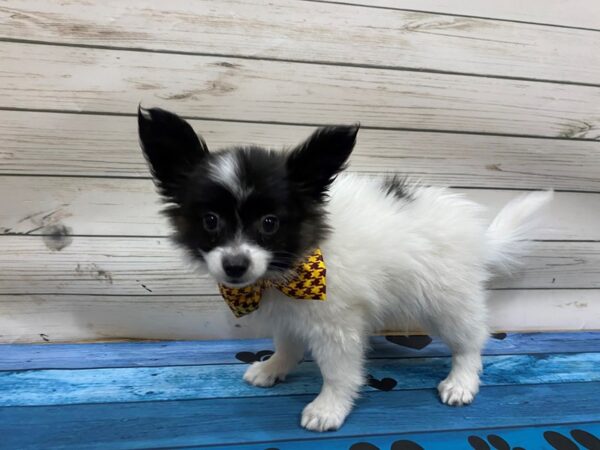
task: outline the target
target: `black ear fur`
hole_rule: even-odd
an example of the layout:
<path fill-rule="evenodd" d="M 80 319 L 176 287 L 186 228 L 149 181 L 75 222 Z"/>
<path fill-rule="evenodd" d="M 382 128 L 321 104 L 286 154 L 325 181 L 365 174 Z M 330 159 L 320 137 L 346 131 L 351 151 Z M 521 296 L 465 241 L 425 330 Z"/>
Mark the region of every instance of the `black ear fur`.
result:
<path fill-rule="evenodd" d="M 198 136 L 187 122 L 175 114 L 159 108 L 145 109 L 138 107 L 138 129 L 141 146 L 161 194 L 171 200 L 176 200 L 178 189 L 189 172 L 198 161 L 208 154 L 208 149 L 202 138 Z"/>
<path fill-rule="evenodd" d="M 302 192 L 318 200 L 323 199 L 329 186 L 339 172 L 343 170 L 354 147 L 359 128 L 359 124 L 351 126 L 335 126 L 319 128 L 302 144 L 293 150 L 287 160 L 288 173 L 291 181 L 297 184 Z"/>

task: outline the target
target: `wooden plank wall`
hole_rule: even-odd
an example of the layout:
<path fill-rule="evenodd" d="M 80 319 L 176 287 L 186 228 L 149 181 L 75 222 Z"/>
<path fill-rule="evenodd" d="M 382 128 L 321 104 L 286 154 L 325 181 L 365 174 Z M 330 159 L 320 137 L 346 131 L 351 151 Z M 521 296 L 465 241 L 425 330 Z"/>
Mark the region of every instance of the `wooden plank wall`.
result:
<path fill-rule="evenodd" d="M 295 144 L 319 124 L 360 121 L 363 126 L 350 170 L 365 173 L 400 171 L 434 184 L 446 185 L 490 207 L 491 216 L 507 201 L 525 190 L 553 188 L 558 192 L 521 275 L 493 282 L 490 295 L 492 325 L 497 329 L 600 329 L 600 51 L 600 7 L 595 0 L 545 0 L 486 2 L 471 0 L 390 1 L 227 0 L 219 1 L 156 0 L 111 2 L 4 0 L 0 6 L 0 342 L 23 342 L 136 338 L 214 338 L 254 336 L 255 332 L 232 318 L 210 282 L 188 268 L 166 238 L 169 234 L 137 143 L 135 115 L 137 104 L 164 106 L 186 116 L 212 147 L 249 142 L 274 147 Z"/>

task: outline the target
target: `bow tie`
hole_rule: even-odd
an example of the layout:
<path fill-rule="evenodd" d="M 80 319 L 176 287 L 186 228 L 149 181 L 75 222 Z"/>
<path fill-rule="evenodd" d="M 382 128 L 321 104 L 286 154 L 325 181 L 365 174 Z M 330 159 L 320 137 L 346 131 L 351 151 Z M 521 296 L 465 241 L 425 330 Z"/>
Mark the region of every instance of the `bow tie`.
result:
<path fill-rule="evenodd" d="M 317 249 L 297 266 L 294 272 L 295 276 L 289 281 L 277 282 L 266 280 L 261 280 L 251 285 L 240 288 L 232 288 L 219 284 L 220 293 L 236 317 L 240 317 L 258 309 L 264 290 L 271 287 L 277 289 L 287 296 L 295 299 L 306 300 L 326 300 L 326 267 L 320 249 Z"/>

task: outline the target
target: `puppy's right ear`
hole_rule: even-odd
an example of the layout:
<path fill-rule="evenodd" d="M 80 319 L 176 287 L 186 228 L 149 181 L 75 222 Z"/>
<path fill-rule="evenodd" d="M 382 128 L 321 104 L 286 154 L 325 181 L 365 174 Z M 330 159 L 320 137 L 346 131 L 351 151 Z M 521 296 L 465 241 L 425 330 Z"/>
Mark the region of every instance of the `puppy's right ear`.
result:
<path fill-rule="evenodd" d="M 161 194 L 169 200 L 177 200 L 177 194 L 192 168 L 204 157 L 209 153 L 204 141 L 198 136 L 187 122 L 175 114 L 159 108 L 144 109 L 140 106 L 138 110 L 138 128 L 140 144 Z"/>

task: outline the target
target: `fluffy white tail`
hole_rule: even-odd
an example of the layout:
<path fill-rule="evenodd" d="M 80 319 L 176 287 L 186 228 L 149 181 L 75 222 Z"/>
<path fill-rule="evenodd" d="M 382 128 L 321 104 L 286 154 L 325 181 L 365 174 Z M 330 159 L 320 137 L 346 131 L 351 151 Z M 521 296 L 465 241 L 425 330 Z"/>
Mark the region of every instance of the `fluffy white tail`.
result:
<path fill-rule="evenodd" d="M 527 239 L 531 237 L 529 233 L 539 225 L 539 217 L 535 215 L 553 199 L 553 191 L 539 191 L 525 194 L 509 202 L 497 215 L 487 230 L 487 237 L 489 246 L 488 263 L 494 268 L 506 272 L 510 272 L 519 266 L 523 257 L 527 252 Z"/>

